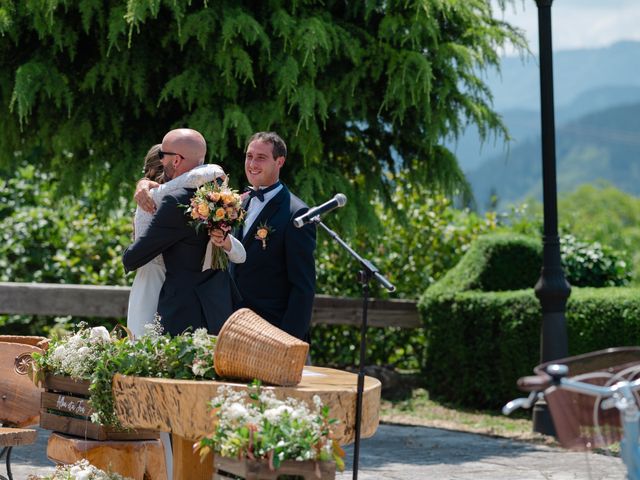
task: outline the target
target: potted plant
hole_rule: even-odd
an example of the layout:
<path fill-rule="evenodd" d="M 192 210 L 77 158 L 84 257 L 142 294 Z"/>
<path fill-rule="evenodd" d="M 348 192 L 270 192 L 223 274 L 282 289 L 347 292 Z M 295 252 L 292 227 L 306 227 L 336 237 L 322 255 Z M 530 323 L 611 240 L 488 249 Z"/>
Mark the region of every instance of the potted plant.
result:
<path fill-rule="evenodd" d="M 250 473 L 260 479 L 265 473 L 277 471 L 282 474 L 302 475 L 306 478 L 334 479 L 336 469 L 344 469 L 344 452 L 332 437 L 331 427 L 336 421 L 329 418 L 329 410 L 316 395 L 313 399 L 314 406 L 293 398 L 277 399 L 273 391 L 261 389 L 259 382 L 254 382 L 250 391 L 237 391 L 228 386 L 219 387 L 218 394 L 210 403 L 214 420 L 214 431 L 194 445 L 202 457 L 214 452 L 214 467 L 220 475 L 227 473 L 247 477 Z"/>

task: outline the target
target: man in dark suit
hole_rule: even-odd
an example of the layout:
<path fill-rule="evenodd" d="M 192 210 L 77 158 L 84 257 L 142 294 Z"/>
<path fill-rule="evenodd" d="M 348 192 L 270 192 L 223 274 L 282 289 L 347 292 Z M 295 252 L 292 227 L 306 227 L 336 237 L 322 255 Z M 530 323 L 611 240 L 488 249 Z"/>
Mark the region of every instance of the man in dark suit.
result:
<path fill-rule="evenodd" d="M 286 160 L 288 150 L 285 143 L 275 132 L 258 132 L 248 140 L 245 157 L 245 174 L 252 187 L 250 194 L 244 205 L 247 210 L 247 217 L 242 230 L 237 236 L 242 242 L 246 251 L 246 261 L 242 264 L 232 264 L 229 268 L 243 299 L 235 307 L 248 307 L 271 323 L 292 335 L 308 342 L 315 287 L 315 267 L 314 252 L 316 244 L 316 227 L 312 223 L 297 229 L 292 223 L 294 218 L 306 212 L 309 207 L 279 182 L 279 173 Z"/>
<path fill-rule="evenodd" d="M 165 331 L 173 335 L 181 334 L 187 328 L 206 328 L 215 335 L 232 312 L 231 284 L 227 272 L 209 269 L 202 272 L 202 263 L 210 236 L 204 228 L 198 232 L 191 226 L 184 205 L 188 205 L 195 189 L 180 188 L 164 196 L 146 232 L 127 248 L 123 256 L 123 263 L 127 271 L 135 270 L 162 253 L 166 269 L 166 276 L 158 301 L 158 313 Z M 206 142 L 199 132 L 189 129 L 175 129 L 165 135 L 159 154 L 163 167 L 166 180 L 171 180 L 203 164 L 206 151 Z"/>

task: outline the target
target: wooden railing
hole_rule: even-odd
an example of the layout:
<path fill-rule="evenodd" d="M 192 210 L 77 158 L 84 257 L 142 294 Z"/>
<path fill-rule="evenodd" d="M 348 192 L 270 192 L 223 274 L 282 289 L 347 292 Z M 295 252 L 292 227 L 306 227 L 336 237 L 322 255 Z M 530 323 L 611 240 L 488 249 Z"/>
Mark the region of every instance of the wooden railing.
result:
<path fill-rule="evenodd" d="M 0 314 L 43 315 L 68 315 L 82 317 L 118 318 L 126 317 L 130 287 L 61 284 L 17 283 L 0 282 Z M 389 327 L 416 328 L 422 325 L 417 311 L 416 302 L 411 300 L 370 300 L 368 307 L 368 325 L 375 327 Z M 314 324 L 360 325 L 362 314 L 362 300 L 321 295 L 317 295 L 315 299 L 312 320 Z"/>

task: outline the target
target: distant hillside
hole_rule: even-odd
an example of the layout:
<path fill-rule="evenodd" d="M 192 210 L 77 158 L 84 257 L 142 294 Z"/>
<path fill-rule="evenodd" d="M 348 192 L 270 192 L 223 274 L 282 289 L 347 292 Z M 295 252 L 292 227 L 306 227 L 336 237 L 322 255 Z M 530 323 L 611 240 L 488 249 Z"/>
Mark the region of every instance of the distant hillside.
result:
<path fill-rule="evenodd" d="M 610 47 L 597 49 L 560 51 L 554 53 L 554 88 L 556 123 L 557 127 L 592 112 L 622 105 L 640 102 L 640 42 L 621 42 Z M 514 141 L 509 146 L 513 151 L 519 142 L 540 134 L 539 97 L 539 72 L 536 58 L 530 58 L 524 62 L 519 58 L 506 57 L 501 60 L 502 70 L 501 76 L 493 72 L 484 77 L 494 96 L 494 108 L 501 113 Z M 476 128 L 472 126 L 457 142 L 448 142 L 448 146 L 455 151 L 462 169 L 466 172 L 472 171 L 489 158 L 507 154 L 507 149 L 502 139 L 490 139 L 481 146 Z"/>
<path fill-rule="evenodd" d="M 605 179 L 621 190 L 640 196 L 640 102 L 636 104 L 616 107 L 589 114 L 558 128 L 556 132 L 556 151 L 558 192 L 568 192 L 573 190 L 579 185 Z M 485 162 L 478 168 L 467 175 L 473 189 L 479 209 L 486 209 L 490 196 L 496 193 L 501 206 L 533 196 L 540 199 L 542 190 L 541 169 L 541 142 L 539 136 L 517 144 L 507 156 L 501 155 Z"/>
<path fill-rule="evenodd" d="M 640 86 L 640 77 L 638 70 L 640 58 L 640 42 L 618 42 L 610 47 L 595 49 L 567 50 L 554 52 L 554 97 L 558 107 L 570 104 L 585 92 L 604 86 Z M 539 72 L 537 58 L 529 58 L 524 61 L 518 57 L 504 57 L 501 61 L 501 74 L 491 70 L 485 79 L 494 95 L 494 106 L 499 112 L 514 109 L 539 110 Z"/>

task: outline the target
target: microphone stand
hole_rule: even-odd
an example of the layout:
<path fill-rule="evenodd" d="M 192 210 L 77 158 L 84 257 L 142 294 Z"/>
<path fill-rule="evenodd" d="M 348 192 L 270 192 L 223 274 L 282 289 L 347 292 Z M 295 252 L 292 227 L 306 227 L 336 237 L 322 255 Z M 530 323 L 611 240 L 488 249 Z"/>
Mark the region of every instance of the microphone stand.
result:
<path fill-rule="evenodd" d="M 367 320 L 369 293 L 369 282 L 374 278 L 385 288 L 391 292 L 395 291 L 395 286 L 388 281 L 371 262 L 363 258 L 357 253 L 332 230 L 322 223 L 319 215 L 312 218 L 311 222 L 320 226 L 337 242 L 346 250 L 360 263 L 361 269 L 358 273 L 358 281 L 362 287 L 363 302 L 360 344 L 359 368 L 357 384 L 355 431 L 353 471 L 352 480 L 357 480 L 358 474 L 361 428 L 363 394 L 364 386 L 364 370 L 366 350 L 366 342 Z"/>

